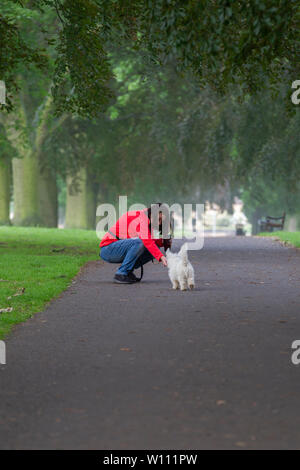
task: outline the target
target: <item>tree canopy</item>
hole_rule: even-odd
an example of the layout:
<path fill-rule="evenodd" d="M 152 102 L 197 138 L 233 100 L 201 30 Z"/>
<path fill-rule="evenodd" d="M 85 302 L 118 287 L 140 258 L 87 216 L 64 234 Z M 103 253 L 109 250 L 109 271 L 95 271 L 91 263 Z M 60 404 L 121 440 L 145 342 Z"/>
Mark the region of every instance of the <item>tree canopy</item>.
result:
<path fill-rule="evenodd" d="M 2 0 L 0 10 L 1 47 L 0 52 L 0 75 L 7 81 L 9 104 L 17 83 L 17 74 L 20 64 L 31 65 L 42 68 L 46 66 L 50 56 L 54 57 L 55 63 L 52 74 L 52 91 L 58 112 L 69 111 L 85 116 L 96 115 L 110 104 L 112 97 L 110 84 L 113 74 L 109 53 L 110 49 L 126 42 L 131 49 L 143 52 L 145 63 L 161 65 L 173 62 L 178 73 L 192 73 L 201 86 L 208 85 L 223 94 L 231 84 L 238 84 L 242 95 L 260 90 L 266 86 L 266 81 L 276 90 L 283 76 L 299 73 L 297 54 L 299 47 L 299 37 L 300 9 L 298 0 L 250 0 L 231 2 L 227 0 L 185 0 L 62 0 Z M 55 19 L 53 28 L 45 30 L 44 25 L 40 23 L 40 42 L 31 45 L 24 34 L 24 22 L 34 22 L 38 11 L 45 15 L 53 14 Z"/>
<path fill-rule="evenodd" d="M 291 85 L 299 70 L 296 52 L 298 48 L 299 5 L 293 1 L 262 1 L 228 2 L 223 1 L 127 0 L 2 0 L 0 7 L 0 26 L 2 30 L 0 54 L 0 78 L 6 81 L 8 91 L 6 113 L 1 112 L 0 167 L 1 181 L 8 181 L 12 165 L 15 223 L 55 225 L 57 220 L 57 186 L 61 206 L 64 198 L 72 209 L 68 217 L 71 221 L 82 192 L 82 225 L 93 219 L 96 201 L 114 201 L 119 194 L 128 194 L 130 201 L 141 200 L 147 204 L 158 199 L 173 202 L 175 191 L 177 202 L 213 200 L 230 210 L 233 196 L 238 194 L 246 202 L 249 215 L 284 206 L 293 214 L 300 211 L 299 190 L 299 109 L 290 102 Z M 6 183 L 1 220 L 8 221 L 10 188 Z"/>

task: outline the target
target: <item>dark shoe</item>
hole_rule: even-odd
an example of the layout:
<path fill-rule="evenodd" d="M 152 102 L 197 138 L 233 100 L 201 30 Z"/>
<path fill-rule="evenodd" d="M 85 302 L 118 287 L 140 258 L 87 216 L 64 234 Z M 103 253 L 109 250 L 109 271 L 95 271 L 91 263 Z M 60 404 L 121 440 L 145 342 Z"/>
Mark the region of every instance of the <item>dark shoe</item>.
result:
<path fill-rule="evenodd" d="M 138 282 L 141 280 L 137 278 L 133 272 L 129 272 L 127 276 L 134 282 Z"/>
<path fill-rule="evenodd" d="M 130 278 L 129 275 L 115 274 L 114 278 L 114 282 L 124 284 L 131 284 L 135 282 L 135 281 Z"/>

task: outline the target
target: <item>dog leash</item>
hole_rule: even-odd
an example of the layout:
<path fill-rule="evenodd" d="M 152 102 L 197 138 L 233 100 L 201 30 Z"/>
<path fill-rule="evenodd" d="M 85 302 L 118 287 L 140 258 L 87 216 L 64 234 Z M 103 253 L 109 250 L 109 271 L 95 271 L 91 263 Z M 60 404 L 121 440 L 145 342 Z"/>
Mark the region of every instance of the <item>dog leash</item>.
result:
<path fill-rule="evenodd" d="M 144 273 L 143 266 L 142 264 L 140 267 L 141 271 L 140 273 L 140 277 L 136 277 L 137 281 L 135 282 L 140 282 L 142 280 L 143 276 L 143 271 Z"/>
<path fill-rule="evenodd" d="M 136 275 L 137 282 L 140 282 L 142 280 L 144 271 L 143 269 L 143 265 L 141 265 L 140 270 L 141 268 L 140 277 L 137 277 Z M 108 229 L 108 233 L 109 233 L 115 238 L 118 240 L 123 240 L 117 236 L 117 235 L 113 233 L 109 230 Z"/>

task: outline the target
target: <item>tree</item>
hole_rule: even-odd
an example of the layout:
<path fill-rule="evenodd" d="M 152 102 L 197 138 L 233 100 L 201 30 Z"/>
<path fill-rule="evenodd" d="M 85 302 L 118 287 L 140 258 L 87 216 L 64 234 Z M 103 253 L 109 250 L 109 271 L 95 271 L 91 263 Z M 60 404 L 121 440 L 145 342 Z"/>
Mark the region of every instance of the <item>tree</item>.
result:
<path fill-rule="evenodd" d="M 10 113 L 1 113 L 1 120 L 5 127 L 7 137 L 15 151 L 12 160 L 14 212 L 14 225 L 34 225 L 57 226 L 57 202 L 56 179 L 55 174 L 42 157 L 41 150 L 45 137 L 64 117 L 57 121 L 53 118 L 53 100 L 49 90 L 51 82 L 39 67 L 27 69 L 26 63 L 19 61 L 15 92 L 13 97 L 8 96 Z M 0 8 L 1 13 L 5 13 L 7 19 L 17 28 L 16 19 L 11 17 L 12 13 L 20 13 L 21 25 L 18 31 L 20 40 L 25 41 L 28 49 L 33 50 L 34 44 L 40 42 L 46 45 L 43 33 L 37 28 L 46 25 L 50 30 L 54 27 L 53 22 L 55 20 L 51 12 L 43 18 L 38 12 L 22 8 L 5 1 Z M 49 72 L 53 64 L 49 48 L 47 60 Z"/>
<path fill-rule="evenodd" d="M 6 82 L 7 95 L 6 100 L 6 105 L 1 105 L 0 110 L 5 112 L 13 110 L 13 97 L 18 93 L 20 86 L 18 79 L 20 68 L 35 67 L 41 70 L 46 70 L 47 64 L 47 56 L 45 51 L 41 48 L 34 47 L 23 35 L 22 24 L 27 22 L 27 24 L 36 21 L 37 13 L 33 8 L 27 8 L 20 2 L 12 0 L 2 0 L 0 7 L 0 36 L 1 40 L 0 55 L 0 78 Z"/>
<path fill-rule="evenodd" d="M 277 99 L 272 97 L 270 92 L 261 93 L 256 97 L 249 97 L 243 105 L 239 107 L 235 121 L 235 140 L 236 150 L 233 160 L 236 171 L 235 178 L 241 189 L 241 196 L 245 203 L 247 214 L 252 220 L 254 231 L 257 230 L 257 222 L 259 218 L 268 215 L 280 215 L 285 211 L 291 215 L 300 213 L 300 189 L 299 185 L 300 169 L 300 140 L 299 133 L 300 115 L 299 110 L 292 114 L 286 107 L 282 98 L 285 93 L 284 89 Z"/>
<path fill-rule="evenodd" d="M 0 157 L 0 225 L 8 225 L 10 222 L 9 216 L 10 208 L 11 182 L 11 162 L 10 155 L 12 154 L 12 150 L 10 145 L 6 137 L 5 132 L 4 126 L 0 125 L 0 144 L 2 151 Z"/>
<path fill-rule="evenodd" d="M 297 0 L 253 0 L 230 2 L 226 0 L 208 1 L 188 0 L 184 2 L 180 0 L 90 0 L 24 0 L 24 11 L 35 11 L 39 8 L 55 13 L 60 23 L 60 30 L 50 37 L 56 48 L 56 65 L 53 75 L 53 92 L 58 111 L 68 110 L 85 116 L 95 115 L 109 105 L 111 98 L 110 82 L 112 74 L 108 53 L 110 47 L 129 41 L 132 49 L 144 52 L 145 58 L 160 65 L 174 61 L 179 72 L 191 71 L 203 86 L 208 85 L 223 93 L 231 83 L 237 83 L 244 94 L 265 88 L 266 76 L 275 86 L 284 75 L 299 72 L 297 53 L 299 46 L 299 26 L 300 8 Z M 14 40 L 10 46 L 9 38 L 12 28 L 2 10 L 5 48 L 1 49 L 0 64 L 9 63 L 9 73 L 12 77 L 21 58 L 20 51 L 23 44 L 25 53 L 23 58 L 26 63 L 40 63 L 42 55 L 39 49 L 28 49 L 17 25 L 13 24 Z M 4 0 L 13 11 L 21 3 L 16 0 Z M 16 60 L 6 61 L 14 55 Z"/>
<path fill-rule="evenodd" d="M 13 23 L 15 30 L 28 49 L 45 58 L 48 65 L 47 75 L 28 67 L 30 61 L 10 63 L 21 92 L 14 97 L 14 111 L 7 115 L 7 134 L 22 159 L 13 159 L 16 214 L 23 200 L 27 209 L 19 218 L 20 223 L 46 223 L 40 216 L 56 212 L 56 174 L 67 181 L 67 220 L 70 227 L 75 204 L 79 208 L 76 214 L 78 226 L 93 227 L 94 219 L 85 213 L 104 197 L 114 202 L 117 195 L 122 193 L 146 203 L 161 199 L 172 201 L 175 186 L 177 201 L 203 200 L 214 193 L 221 205 L 230 207 L 230 199 L 221 195 L 220 186 L 231 191 L 242 188 L 245 194 L 255 181 L 283 176 L 289 185 L 296 187 L 299 166 L 295 160 L 298 150 L 291 135 L 296 132 L 297 121 L 287 116 L 282 123 L 283 104 L 279 104 L 289 92 L 289 81 L 292 71 L 298 70 L 294 54 L 297 43 L 298 5 L 292 1 L 207 2 L 189 1 L 111 0 L 25 0 L 22 7 L 17 1 L 5 0 L 0 13 L 8 24 Z M 16 7 L 21 11 L 21 21 L 12 20 Z M 276 88 L 279 94 L 278 101 L 267 92 Z M 284 75 L 287 84 L 282 93 L 280 81 Z M 8 45 L 0 55 L 0 59 L 10 52 Z M 260 107 L 254 103 L 254 91 L 261 103 Z M 263 95 L 256 91 L 265 87 Z M 239 103 L 242 94 L 245 104 Z"/>

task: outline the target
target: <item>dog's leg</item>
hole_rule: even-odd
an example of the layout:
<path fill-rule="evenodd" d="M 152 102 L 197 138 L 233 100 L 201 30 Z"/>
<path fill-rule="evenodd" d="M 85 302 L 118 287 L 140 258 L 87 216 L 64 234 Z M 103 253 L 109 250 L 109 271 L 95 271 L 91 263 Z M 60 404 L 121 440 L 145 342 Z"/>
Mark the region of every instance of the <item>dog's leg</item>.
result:
<path fill-rule="evenodd" d="M 192 289 L 195 287 L 194 272 L 193 268 L 191 266 L 188 272 L 187 280 L 189 288 Z"/>
<path fill-rule="evenodd" d="M 172 283 L 173 290 L 174 289 L 176 290 L 179 289 L 179 284 L 178 280 L 173 280 Z"/>
<path fill-rule="evenodd" d="M 180 290 L 182 291 L 186 291 L 187 289 L 187 283 L 185 278 L 181 278 L 179 281 L 180 286 Z"/>

